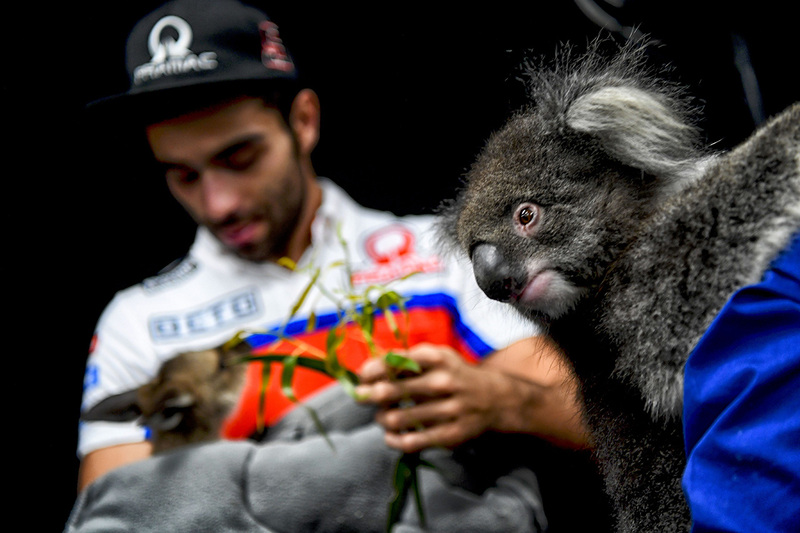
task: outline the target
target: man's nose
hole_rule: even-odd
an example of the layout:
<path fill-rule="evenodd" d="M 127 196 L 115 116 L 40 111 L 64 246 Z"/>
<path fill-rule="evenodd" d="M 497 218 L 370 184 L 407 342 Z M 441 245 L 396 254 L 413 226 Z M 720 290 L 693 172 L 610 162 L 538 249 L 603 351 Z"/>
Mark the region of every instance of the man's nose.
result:
<path fill-rule="evenodd" d="M 241 206 L 242 195 L 236 180 L 225 173 L 215 169 L 208 169 L 203 174 L 201 180 L 203 191 L 203 202 L 206 218 L 213 222 L 221 222 L 227 219 L 236 213 Z"/>

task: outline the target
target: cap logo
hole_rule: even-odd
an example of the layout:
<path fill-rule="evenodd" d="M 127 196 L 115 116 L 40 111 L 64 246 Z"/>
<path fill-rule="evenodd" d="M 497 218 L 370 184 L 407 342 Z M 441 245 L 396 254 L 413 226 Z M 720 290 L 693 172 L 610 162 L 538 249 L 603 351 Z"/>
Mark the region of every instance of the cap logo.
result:
<path fill-rule="evenodd" d="M 289 72 L 294 71 L 294 65 L 288 54 L 279 34 L 278 26 L 274 23 L 270 21 L 264 21 L 258 25 L 262 42 L 262 62 L 266 68 Z"/>
<path fill-rule="evenodd" d="M 170 15 L 162 18 L 154 26 L 149 34 L 148 45 L 151 61 L 135 68 L 133 74 L 133 81 L 134 85 L 172 75 L 212 70 L 217 67 L 217 53 L 211 52 L 193 53 L 190 49 L 193 38 L 193 33 L 189 24 L 179 17 Z"/>

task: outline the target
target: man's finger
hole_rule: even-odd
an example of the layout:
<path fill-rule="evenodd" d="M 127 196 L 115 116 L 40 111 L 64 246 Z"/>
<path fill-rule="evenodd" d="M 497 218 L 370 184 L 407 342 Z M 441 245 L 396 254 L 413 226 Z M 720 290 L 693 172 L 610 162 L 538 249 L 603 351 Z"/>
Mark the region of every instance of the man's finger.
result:
<path fill-rule="evenodd" d="M 456 424 L 442 424 L 420 431 L 414 431 L 402 433 L 387 432 L 385 435 L 385 442 L 389 446 L 407 453 L 413 453 L 431 447 L 450 447 L 455 446 L 461 443 L 465 440 L 463 429 Z"/>
<path fill-rule="evenodd" d="M 435 425 L 455 420 L 461 413 L 457 402 L 451 398 L 442 400 L 432 401 L 403 408 L 394 408 L 379 412 L 376 416 L 376 421 L 388 431 L 397 432 L 412 430 L 420 430 Z"/>

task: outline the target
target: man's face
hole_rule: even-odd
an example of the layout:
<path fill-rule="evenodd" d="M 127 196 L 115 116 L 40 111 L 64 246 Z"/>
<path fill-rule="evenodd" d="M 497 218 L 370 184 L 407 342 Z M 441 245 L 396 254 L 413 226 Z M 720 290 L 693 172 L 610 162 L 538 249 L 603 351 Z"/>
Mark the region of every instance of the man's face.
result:
<path fill-rule="evenodd" d="M 227 247 L 243 258 L 254 261 L 274 260 L 285 254 L 287 241 L 296 227 L 305 197 L 305 185 L 294 138 L 278 111 L 265 106 L 261 100 L 247 98 L 228 103 L 210 110 L 194 113 L 149 126 L 146 133 L 155 158 L 163 167 L 170 191 L 196 222 L 207 227 Z"/>

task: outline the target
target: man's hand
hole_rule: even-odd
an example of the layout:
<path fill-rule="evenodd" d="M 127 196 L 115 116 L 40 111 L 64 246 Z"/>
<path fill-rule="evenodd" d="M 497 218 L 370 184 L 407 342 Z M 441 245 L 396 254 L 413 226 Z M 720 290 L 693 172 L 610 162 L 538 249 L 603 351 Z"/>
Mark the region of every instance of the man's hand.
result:
<path fill-rule="evenodd" d="M 376 421 L 386 429 L 386 444 L 405 452 L 412 452 L 433 446 L 454 447 L 487 431 L 532 433 L 558 443 L 577 447 L 586 445 L 584 430 L 578 414 L 578 406 L 571 380 L 564 378 L 564 367 L 548 359 L 542 365 L 542 358 L 556 356 L 556 351 L 542 351 L 542 342 L 523 341 L 504 351 L 494 353 L 480 365 L 469 364 L 452 348 L 425 344 L 418 345 L 402 354 L 418 362 L 422 370 L 420 374 L 391 379 L 391 370 L 380 360 L 369 360 L 360 372 L 361 384 L 356 390 L 363 401 L 380 405 Z"/>
<path fill-rule="evenodd" d="M 495 423 L 495 412 L 492 405 L 495 396 L 507 394 L 503 382 L 494 383 L 494 377 L 469 364 L 456 352 L 450 348 L 421 344 L 402 354 L 418 362 L 423 373 L 389 381 L 389 370 L 382 361 L 375 359 L 365 364 L 360 375 L 363 384 L 356 391 L 370 402 L 382 406 L 376 419 L 386 430 L 386 441 L 388 445 L 410 453 L 431 446 L 454 446 L 480 434 Z"/>

